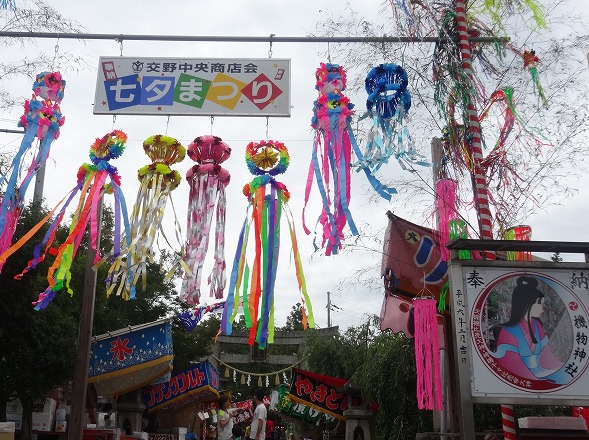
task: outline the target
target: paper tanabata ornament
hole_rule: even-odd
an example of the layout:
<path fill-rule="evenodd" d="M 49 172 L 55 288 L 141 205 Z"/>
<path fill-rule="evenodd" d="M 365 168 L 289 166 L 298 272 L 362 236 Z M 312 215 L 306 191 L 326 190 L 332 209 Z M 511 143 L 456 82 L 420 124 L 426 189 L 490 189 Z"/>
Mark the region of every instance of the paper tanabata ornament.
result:
<path fill-rule="evenodd" d="M 383 197 L 390 201 L 390 195 L 396 193 L 395 189 L 384 186 L 373 177 L 374 173 L 394 155 L 403 169 L 410 169 L 413 165 L 430 166 L 417 151 L 406 124 L 407 114 L 411 106 L 411 98 L 408 88 L 408 79 L 406 71 L 399 65 L 389 63 L 379 65 L 370 71 L 365 80 L 365 87 L 368 97 L 366 102 L 367 114 L 372 120 L 372 125 L 368 134 L 364 151 L 355 165 L 365 169 L 370 182 L 377 192 Z"/>
<path fill-rule="evenodd" d="M 218 137 L 214 136 L 199 136 L 188 147 L 188 156 L 198 163 L 188 171 L 186 178 L 190 186 L 184 263 L 186 267 L 181 290 L 181 296 L 183 300 L 191 305 L 199 304 L 201 293 L 201 287 L 203 267 L 208 247 L 213 215 L 214 213 L 216 220 L 214 262 L 212 272 L 208 279 L 211 296 L 218 299 L 222 298 L 226 282 L 226 266 L 224 248 L 225 237 L 226 187 L 230 181 L 230 173 L 220 165 L 231 155 L 231 148 Z"/>
<path fill-rule="evenodd" d="M 358 231 L 353 220 L 349 207 L 351 192 L 350 170 L 353 136 L 350 123 L 354 105 L 342 93 L 346 86 L 346 74 L 344 69 L 336 64 L 321 64 L 316 73 L 316 88 L 320 94 L 314 104 L 312 126 L 315 130 L 314 141 L 305 194 L 305 206 L 303 210 L 303 227 L 306 234 L 311 234 L 305 223 L 305 211 L 310 194 L 313 180 L 315 180 L 321 196 L 323 208 L 317 222 L 322 226 L 321 248 L 325 248 L 325 255 L 337 254 L 341 247 L 344 236 L 344 229 L 347 223 L 353 235 L 358 235 Z"/>
<path fill-rule="evenodd" d="M 275 179 L 276 175 L 284 173 L 288 167 L 290 158 L 287 148 L 282 142 L 270 141 L 251 142 L 246 149 L 246 162 L 251 173 L 256 176 L 249 184 L 244 185 L 244 193 L 249 201 L 247 214 L 240 233 L 231 275 L 227 299 L 222 318 L 221 330 L 229 336 L 232 332 L 232 324 L 238 312 L 240 288 L 243 288 L 243 311 L 247 327 L 251 330 L 248 342 L 252 346 L 256 341 L 262 349 L 274 340 L 274 326 L 275 286 L 280 246 L 280 222 L 284 212 L 289 228 L 298 287 L 302 295 L 303 327 L 315 327 L 311 304 L 307 292 L 292 216 L 287 204 L 290 195 L 285 185 Z M 246 261 L 248 239 L 253 224 L 255 249 L 254 261 L 251 272 Z"/>
<path fill-rule="evenodd" d="M 66 119 L 61 115 L 60 104 L 64 94 L 65 82 L 59 72 L 42 72 L 37 76 L 32 88 L 33 92 L 31 100 L 25 101 L 24 108 L 25 112 L 21 117 L 18 125 L 24 128 L 25 132 L 19 148 L 12 160 L 10 171 L 0 181 L 4 187 L 4 195 L 1 199 L 0 216 L 0 254 L 4 253 L 11 245 L 17 222 L 23 209 L 25 196 L 29 185 L 36 175 L 38 170 L 44 166 L 49 155 L 52 142 L 59 137 L 60 129 Z M 23 168 L 26 154 L 32 149 L 35 139 L 39 139 L 39 147 L 26 171 Z M 5 261 L 0 260 L 0 271 Z"/>
<path fill-rule="evenodd" d="M 41 244 L 35 247 L 33 258 L 20 276 L 24 275 L 27 271 L 36 267 L 39 262 L 44 260 L 51 247 L 58 227 L 62 222 L 66 209 L 77 194 L 79 194 L 78 204 L 74 211 L 67 238 L 52 254 L 57 255 L 48 272 L 47 278 L 49 285 L 45 291 L 39 294 L 38 301 L 34 302 L 36 310 L 44 309 L 61 289 L 66 288 L 69 294 L 74 294 L 69 285 L 71 278 L 71 266 L 87 226 L 89 225 L 89 247 L 96 251 L 95 264 L 100 261 L 98 242 L 100 223 L 101 199 L 104 193 L 114 194 L 114 223 L 115 231 L 120 231 L 123 224 L 125 228 L 126 247 L 131 246 L 129 224 L 124 196 L 120 187 L 120 177 L 116 168 L 108 162 L 119 157 L 124 152 L 127 135 L 120 130 L 114 130 L 101 138 L 97 138 L 90 150 L 91 164 L 85 163 L 80 167 L 77 176 L 77 184 L 66 197 L 66 201 L 46 233 Z M 56 208 L 5 253 L 12 253 L 32 237 L 58 208 Z M 120 249 L 120 242 L 115 239 L 113 247 L 113 258 L 119 257 Z"/>
<path fill-rule="evenodd" d="M 153 246 L 158 232 L 165 234 L 161 226 L 168 200 L 171 199 L 171 192 L 180 185 L 181 177 L 179 172 L 171 169 L 172 164 L 179 163 L 185 158 L 186 149 L 175 139 L 169 136 L 155 135 L 146 139 L 143 143 L 144 152 L 153 162 L 138 169 L 138 177 L 140 185 L 130 219 L 131 247 L 127 251 L 129 255 L 123 254 L 114 259 L 109 270 L 107 296 L 113 293 L 120 295 L 125 299 L 134 299 L 136 294 L 136 286 L 140 279 L 144 290 L 146 286 L 147 264 L 154 262 Z M 115 240 L 120 237 L 120 231 L 115 229 L 114 234 Z"/>

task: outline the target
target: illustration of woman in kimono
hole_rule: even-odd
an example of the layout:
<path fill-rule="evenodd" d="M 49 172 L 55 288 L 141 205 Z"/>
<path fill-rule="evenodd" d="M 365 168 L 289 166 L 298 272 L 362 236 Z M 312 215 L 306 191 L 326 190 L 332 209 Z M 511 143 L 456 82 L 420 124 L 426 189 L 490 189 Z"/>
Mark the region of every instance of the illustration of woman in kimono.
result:
<path fill-rule="evenodd" d="M 564 363 L 556 356 L 548 345 L 549 340 L 540 317 L 543 312 L 545 296 L 538 288 L 538 280 L 532 277 L 522 276 L 517 278 L 517 283 L 512 292 L 511 313 L 508 321 L 494 326 L 490 329 L 494 337 L 494 343 L 491 344 L 492 354 L 506 370 L 523 378 L 535 380 L 545 380 L 559 384 L 566 384 L 572 378 L 560 371 Z"/>

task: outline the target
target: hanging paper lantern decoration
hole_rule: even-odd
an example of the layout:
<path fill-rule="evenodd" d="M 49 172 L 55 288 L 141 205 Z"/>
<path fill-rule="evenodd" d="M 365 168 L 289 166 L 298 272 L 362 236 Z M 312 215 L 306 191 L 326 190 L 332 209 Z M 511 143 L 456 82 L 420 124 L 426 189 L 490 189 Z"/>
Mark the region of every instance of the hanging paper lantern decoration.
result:
<path fill-rule="evenodd" d="M 367 169 L 367 175 L 371 176 L 394 155 L 403 169 L 407 169 L 414 165 L 429 166 L 424 157 L 417 152 L 413 141 L 405 124 L 406 115 L 411 106 L 411 96 L 407 89 L 408 79 L 406 71 L 400 66 L 390 63 L 380 65 L 372 69 L 368 74 L 365 81 L 365 88 L 368 95 L 366 106 L 373 123 L 367 138 L 365 150 L 359 161 L 356 165 Z M 395 189 L 384 188 L 380 185 L 376 185 L 370 181 L 381 196 L 390 200 L 390 194 L 396 193 Z"/>
<path fill-rule="evenodd" d="M 248 211 L 240 233 L 229 284 L 229 289 L 221 325 L 222 331 L 229 336 L 232 332 L 232 324 L 237 314 L 239 303 L 238 299 L 240 288 L 243 283 L 243 308 L 246 324 L 250 331 L 248 344 L 253 345 L 256 341 L 263 350 L 267 343 L 272 343 L 274 336 L 274 293 L 280 244 L 280 221 L 284 212 L 289 227 L 298 286 L 302 294 L 303 327 L 314 327 L 314 320 L 310 301 L 307 292 L 292 216 L 287 204 L 290 195 L 285 185 L 273 177 L 285 172 L 291 159 L 284 143 L 273 141 L 260 141 L 259 143 L 251 142 L 246 147 L 246 162 L 250 172 L 256 176 L 250 183 L 244 186 L 244 193 L 249 201 Z M 246 264 L 247 244 L 253 222 L 255 249 L 254 262 L 250 277 L 249 268 Z"/>
<path fill-rule="evenodd" d="M 213 213 L 216 219 L 214 265 L 211 274 L 208 279 L 211 297 L 222 299 L 226 281 L 224 245 L 225 227 L 226 197 L 225 189 L 230 180 L 230 173 L 220 165 L 231 155 L 231 148 L 218 137 L 214 136 L 199 136 L 188 147 L 188 156 L 198 163 L 188 171 L 186 178 L 190 186 L 188 212 L 186 245 L 184 261 L 186 267 L 181 290 L 181 298 L 192 306 L 199 303 L 201 293 L 200 289 L 204 261 L 207 253 Z"/>
<path fill-rule="evenodd" d="M 59 72 L 43 72 L 37 76 L 32 88 L 33 92 L 31 100 L 26 100 L 24 106 L 25 112 L 21 117 L 18 125 L 24 128 L 25 132 L 20 146 L 11 163 L 10 175 L 2 176 L 1 182 L 5 185 L 4 195 L 1 199 L 0 218 L 0 254 L 4 253 L 11 245 L 14 232 L 24 205 L 25 195 L 29 185 L 36 175 L 38 170 L 44 166 L 49 155 L 52 142 L 59 137 L 60 127 L 64 124 L 65 118 L 61 115 L 60 104 L 64 94 L 65 82 Z M 35 139 L 39 140 L 38 150 L 26 171 L 23 168 L 25 154 L 31 150 Z M 3 265 L 3 260 L 0 264 L 0 271 Z M 20 181 L 19 177 L 24 175 Z"/>
<path fill-rule="evenodd" d="M 143 289 L 146 287 L 147 263 L 154 261 L 153 247 L 156 235 L 160 231 L 164 234 L 161 226 L 167 202 L 171 195 L 171 191 L 178 187 L 181 180 L 180 172 L 170 169 L 171 165 L 181 162 L 185 156 L 185 149 L 175 138 L 159 135 L 155 135 L 146 139 L 143 144 L 144 153 L 152 160 L 151 164 L 144 166 L 138 170 L 138 177 L 140 185 L 130 219 L 131 243 L 131 248 L 126 250 L 130 256 L 120 255 L 112 262 L 107 281 L 107 296 L 115 292 L 126 300 L 136 298 L 136 284 L 142 279 Z M 114 253 L 119 255 L 118 240 L 121 231 L 115 229 L 114 234 L 116 247 Z M 177 218 L 175 224 L 178 224 Z"/>
<path fill-rule="evenodd" d="M 355 143 L 350 124 L 353 106 L 347 97 L 342 93 L 346 86 L 346 74 L 344 69 L 337 64 L 321 63 L 316 72 L 316 88 L 320 94 L 314 104 L 312 126 L 315 130 L 315 137 L 305 193 L 305 206 L 303 210 L 303 227 L 306 234 L 311 234 L 305 223 L 305 211 L 314 177 L 322 199 L 323 208 L 318 220 L 323 229 L 321 247 L 325 248 L 325 255 L 336 254 L 341 247 L 344 227 L 348 224 L 353 235 L 358 235 L 358 231 L 353 220 L 349 207 L 351 192 L 350 170 L 352 143 Z M 329 182 L 333 182 L 333 194 Z"/>
<path fill-rule="evenodd" d="M 417 400 L 419 409 L 438 410 L 442 410 L 442 395 L 440 365 L 439 346 L 437 329 L 436 306 L 436 300 L 432 297 L 417 297 L 413 299 L 414 311 L 414 326 L 415 324 L 414 336 L 416 363 L 417 389 Z"/>
<path fill-rule="evenodd" d="M 47 276 L 49 287 L 39 295 L 38 301 L 34 302 L 36 310 L 44 309 L 64 286 L 70 295 L 74 293 L 69 285 L 71 278 L 71 266 L 88 224 L 89 226 L 89 247 L 96 251 L 95 264 L 100 261 L 98 241 L 100 222 L 101 200 L 103 193 L 112 193 L 114 197 L 114 227 L 118 232 L 124 224 L 127 249 L 131 243 L 130 239 L 129 224 L 124 196 L 120 187 L 120 177 L 116 169 L 108 161 L 120 157 L 124 151 L 127 135 L 121 131 L 115 130 L 96 140 L 90 149 L 91 164 L 85 163 L 79 168 L 76 187 L 70 192 L 65 203 L 46 233 L 41 244 L 35 247 L 33 258 L 23 272 L 17 277 L 22 276 L 45 258 L 51 247 L 58 227 L 69 204 L 78 193 L 79 200 L 71 221 L 68 238 L 53 252 L 56 256 Z M 54 212 L 57 207 L 50 214 L 35 226 L 24 238 L 7 250 L 5 254 L 14 252 L 36 233 Z M 119 256 L 118 240 L 114 241 L 113 259 Z"/>

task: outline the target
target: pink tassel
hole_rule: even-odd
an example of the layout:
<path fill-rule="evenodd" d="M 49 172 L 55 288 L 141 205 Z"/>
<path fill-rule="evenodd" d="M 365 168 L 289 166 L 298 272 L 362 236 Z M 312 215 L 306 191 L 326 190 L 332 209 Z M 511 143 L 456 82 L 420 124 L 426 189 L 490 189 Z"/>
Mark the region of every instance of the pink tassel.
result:
<path fill-rule="evenodd" d="M 433 298 L 414 298 L 413 302 L 414 306 L 414 311 L 415 327 L 414 336 L 416 364 L 417 386 L 416 390 L 418 406 L 419 409 L 438 410 L 442 410 L 442 390 L 441 386 L 439 348 L 436 317 L 436 300 Z"/>
<path fill-rule="evenodd" d="M 456 200 L 457 182 L 451 179 L 441 179 L 436 182 L 436 200 L 435 205 L 438 216 L 438 227 L 440 238 L 440 245 L 441 257 L 444 261 L 448 261 L 450 255 L 448 250 L 445 245 L 450 241 L 450 220 L 456 219 L 458 215 L 456 211 Z"/>

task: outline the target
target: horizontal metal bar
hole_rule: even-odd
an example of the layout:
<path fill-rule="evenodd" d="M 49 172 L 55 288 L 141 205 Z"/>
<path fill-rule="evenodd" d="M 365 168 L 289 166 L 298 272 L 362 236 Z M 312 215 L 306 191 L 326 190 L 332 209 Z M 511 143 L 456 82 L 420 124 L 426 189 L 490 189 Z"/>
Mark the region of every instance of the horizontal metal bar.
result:
<path fill-rule="evenodd" d="M 118 42 L 125 41 L 145 41 L 196 42 L 224 42 L 265 43 L 432 43 L 448 41 L 449 39 L 433 37 L 404 37 L 396 36 L 368 37 L 356 36 L 352 37 L 338 36 L 327 37 L 315 36 L 293 37 L 281 37 L 273 35 L 260 37 L 250 36 L 209 36 L 187 35 L 171 35 L 111 34 L 81 33 L 35 32 L 6 32 L 0 32 L 0 37 L 19 38 L 77 39 L 82 40 L 113 40 Z M 484 42 L 509 41 L 504 38 L 482 37 L 470 37 L 471 42 Z"/>
<path fill-rule="evenodd" d="M 0 132 L 6 133 L 23 134 L 26 132 L 23 130 L 4 129 L 0 129 Z"/>
<path fill-rule="evenodd" d="M 585 242 L 544 241 L 529 241 L 507 240 L 481 240 L 459 239 L 454 239 L 447 243 L 446 248 L 453 250 L 475 250 L 498 251 L 515 251 L 546 252 L 575 253 L 589 254 L 589 243 Z"/>

